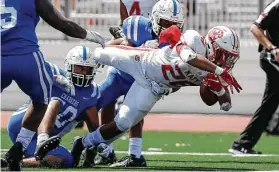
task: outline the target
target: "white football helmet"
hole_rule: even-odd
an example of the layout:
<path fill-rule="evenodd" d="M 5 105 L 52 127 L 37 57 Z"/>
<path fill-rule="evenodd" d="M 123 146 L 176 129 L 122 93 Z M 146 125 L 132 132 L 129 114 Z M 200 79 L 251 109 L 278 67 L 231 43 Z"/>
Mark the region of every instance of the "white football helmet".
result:
<path fill-rule="evenodd" d="M 209 60 L 220 66 L 224 68 L 231 69 L 232 69 L 234 65 L 239 58 L 239 51 L 240 45 L 238 36 L 235 31 L 232 30 L 225 26 L 216 26 L 211 29 L 208 32 L 205 39 L 206 39 L 207 47 L 206 45 L 207 51 L 207 56 Z"/>
<path fill-rule="evenodd" d="M 93 80 L 98 68 L 99 68 L 100 64 L 95 61 L 94 56 L 93 58 L 94 53 L 92 53 L 88 47 L 82 46 L 77 46 L 75 47 L 69 51 L 65 59 L 65 66 L 67 73 L 67 78 L 75 85 L 81 87 L 88 87 L 91 83 Z M 87 74 L 83 74 L 78 72 L 79 71 L 75 71 L 76 66 L 89 67 L 90 67 Z"/>
<path fill-rule="evenodd" d="M 177 25 L 180 30 L 182 31 L 185 18 L 185 14 L 184 9 L 180 3 L 176 0 L 160 0 L 153 6 L 152 11 L 151 17 L 152 27 L 153 30 L 156 35 L 159 36 L 161 31 L 171 26 L 172 25 Z"/>

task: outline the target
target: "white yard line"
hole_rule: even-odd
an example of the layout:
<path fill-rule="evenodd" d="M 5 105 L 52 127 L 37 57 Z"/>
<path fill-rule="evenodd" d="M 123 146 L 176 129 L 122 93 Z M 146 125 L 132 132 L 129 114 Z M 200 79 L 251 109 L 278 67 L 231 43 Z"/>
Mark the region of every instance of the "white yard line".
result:
<path fill-rule="evenodd" d="M 192 152 L 165 152 L 147 151 L 143 151 L 142 154 L 145 155 L 179 155 L 184 156 L 182 155 L 195 156 L 225 156 L 242 157 L 247 157 L 251 156 L 256 157 L 279 157 L 279 154 L 268 154 L 250 155 L 233 155 L 230 153 L 210 153 Z M 117 153 L 124 154 L 128 154 L 128 152 L 126 151 L 114 151 Z M 8 149 L 1 149 L 1 154 L 2 154 L 8 151 Z"/>

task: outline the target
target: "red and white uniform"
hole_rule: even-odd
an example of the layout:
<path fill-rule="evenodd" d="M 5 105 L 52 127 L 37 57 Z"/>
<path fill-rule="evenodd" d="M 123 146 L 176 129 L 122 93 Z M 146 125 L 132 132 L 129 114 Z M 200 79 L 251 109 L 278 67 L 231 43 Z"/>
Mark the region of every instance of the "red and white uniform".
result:
<path fill-rule="evenodd" d="M 127 10 L 127 12 L 129 16 L 134 15 L 143 15 L 145 17 L 149 17 L 152 11 L 152 8 L 154 5 L 158 0 L 121 0 L 125 6 Z"/>
<path fill-rule="evenodd" d="M 172 50 L 169 46 L 167 46 L 161 49 L 137 48 L 122 46 L 109 46 L 104 48 L 96 48 L 94 57 L 96 61 L 102 64 L 112 66 L 122 71 L 131 75 L 136 80 L 133 84 L 125 97 L 123 104 L 115 118 L 116 123 L 121 130 L 126 130 L 138 123 L 151 109 L 157 101 L 161 98 L 161 94 L 157 94 L 153 92 L 160 92 L 160 89 L 167 89 L 170 87 L 178 87 L 192 85 L 200 85 L 207 73 L 188 64 L 188 61 L 196 58 L 196 51 L 202 55 L 205 55 L 206 51 L 203 39 L 197 31 L 187 31 L 184 36 L 184 40 L 187 40 L 188 46 L 184 45 L 175 46 Z"/>

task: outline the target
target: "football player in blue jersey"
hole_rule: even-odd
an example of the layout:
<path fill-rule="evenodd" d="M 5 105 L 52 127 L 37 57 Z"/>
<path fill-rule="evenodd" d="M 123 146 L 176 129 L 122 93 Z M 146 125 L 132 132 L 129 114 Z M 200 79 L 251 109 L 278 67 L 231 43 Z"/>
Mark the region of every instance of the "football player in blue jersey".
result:
<path fill-rule="evenodd" d="M 50 136 L 58 136 L 62 137 L 73 129 L 79 121 L 86 121 L 89 130 L 93 131 L 97 128 L 99 124 L 96 106 L 97 101 L 100 96 L 100 92 L 97 84 L 93 81 L 96 71 L 99 66 L 93 58 L 89 48 L 82 46 L 77 46 L 68 52 L 65 62 L 66 72 L 58 68 L 57 66 L 50 63 L 45 64 L 50 67 L 55 78 L 52 88 L 51 97 L 47 110 L 38 131 L 38 137 L 36 134 L 27 148 L 24 152 L 25 159 L 23 161 L 23 166 L 28 167 L 42 166 L 55 167 L 71 167 L 76 166 L 74 159 L 69 151 L 64 147 L 60 145 L 57 149 L 50 151 L 44 159 L 37 158 L 41 160 L 36 162 L 34 155 L 36 144 L 39 145 Z M 30 105 L 30 103 L 27 103 L 13 114 L 8 125 L 8 134 L 13 143 L 15 143 L 17 136 L 20 131 L 22 121 L 25 113 Z M 91 166 L 94 162 L 88 161 L 95 159 L 91 157 L 87 157 L 83 165 L 84 166 Z M 87 150 L 85 152 L 92 152 L 87 154 L 89 156 L 94 156 L 93 150 Z M 72 84 L 71 88 L 68 87 Z"/>
<path fill-rule="evenodd" d="M 181 4 L 176 0 L 161 0 L 155 4 L 152 10 L 151 19 L 141 16 L 131 16 L 124 20 L 122 28 L 125 38 L 121 38 L 117 40 L 122 40 L 121 44 L 137 47 L 144 45 L 148 47 L 156 48 L 166 46 L 164 45 L 159 45 L 157 39 L 161 31 L 173 25 L 177 25 L 182 31 L 185 18 L 184 12 Z M 105 124 L 113 120 L 115 113 L 115 103 L 119 97 L 127 93 L 134 81 L 134 79 L 130 75 L 109 66 L 108 75 L 105 81 L 100 85 L 101 95 L 100 101 L 98 103 L 97 108 L 100 109 L 102 108 L 101 117 L 102 124 Z M 141 154 L 142 142 L 142 134 L 143 120 L 130 129 L 129 150 L 129 155 L 126 157 L 121 159 L 121 161 L 112 165 L 114 167 L 145 166 L 146 166 L 146 162 L 144 158 Z M 115 156 L 111 144 L 103 150 L 105 152 L 104 156 L 100 153 L 96 159 L 96 164 L 102 164 L 111 163 Z"/>
<path fill-rule="evenodd" d="M 101 44 L 103 47 L 105 40 L 96 32 L 90 31 L 85 29 L 74 22 L 66 18 L 59 13 L 48 0 L 26 0 L 22 1 L 16 0 L 3 0 L 1 3 L 1 83 L 1 92 L 6 88 L 14 81 L 15 81 L 21 90 L 31 98 L 32 103 L 27 110 L 22 122 L 22 127 L 15 144 L 8 152 L 6 157 L 11 166 L 13 171 L 17 169 L 21 160 L 20 156 L 29 144 L 38 127 L 49 101 L 51 89 L 53 82 L 51 74 L 49 74 L 50 70 L 46 65 L 42 54 L 39 49 L 38 41 L 35 29 L 40 17 L 53 27 L 69 36 L 82 39 Z"/>

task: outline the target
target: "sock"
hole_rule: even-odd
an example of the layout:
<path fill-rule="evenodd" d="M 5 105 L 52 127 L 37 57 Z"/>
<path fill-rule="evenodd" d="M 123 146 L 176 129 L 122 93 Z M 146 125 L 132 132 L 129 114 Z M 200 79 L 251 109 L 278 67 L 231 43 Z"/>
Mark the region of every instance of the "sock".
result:
<path fill-rule="evenodd" d="M 140 158 L 141 154 L 142 144 L 142 138 L 130 138 L 129 141 L 129 152 L 130 156 L 132 154 L 136 156 L 136 158 Z"/>
<path fill-rule="evenodd" d="M 110 154 L 113 150 L 113 143 L 111 143 L 108 145 L 110 148 Z"/>
<path fill-rule="evenodd" d="M 35 134 L 35 132 L 27 129 L 23 127 L 22 127 L 16 139 L 16 142 L 20 142 L 21 143 L 23 147 L 23 151 L 26 150 L 32 139 Z"/>
<path fill-rule="evenodd" d="M 101 135 L 100 130 L 100 126 L 97 130 L 86 135 L 82 140 L 83 146 L 87 148 L 98 145 L 98 144 L 103 142 L 105 141 Z"/>

